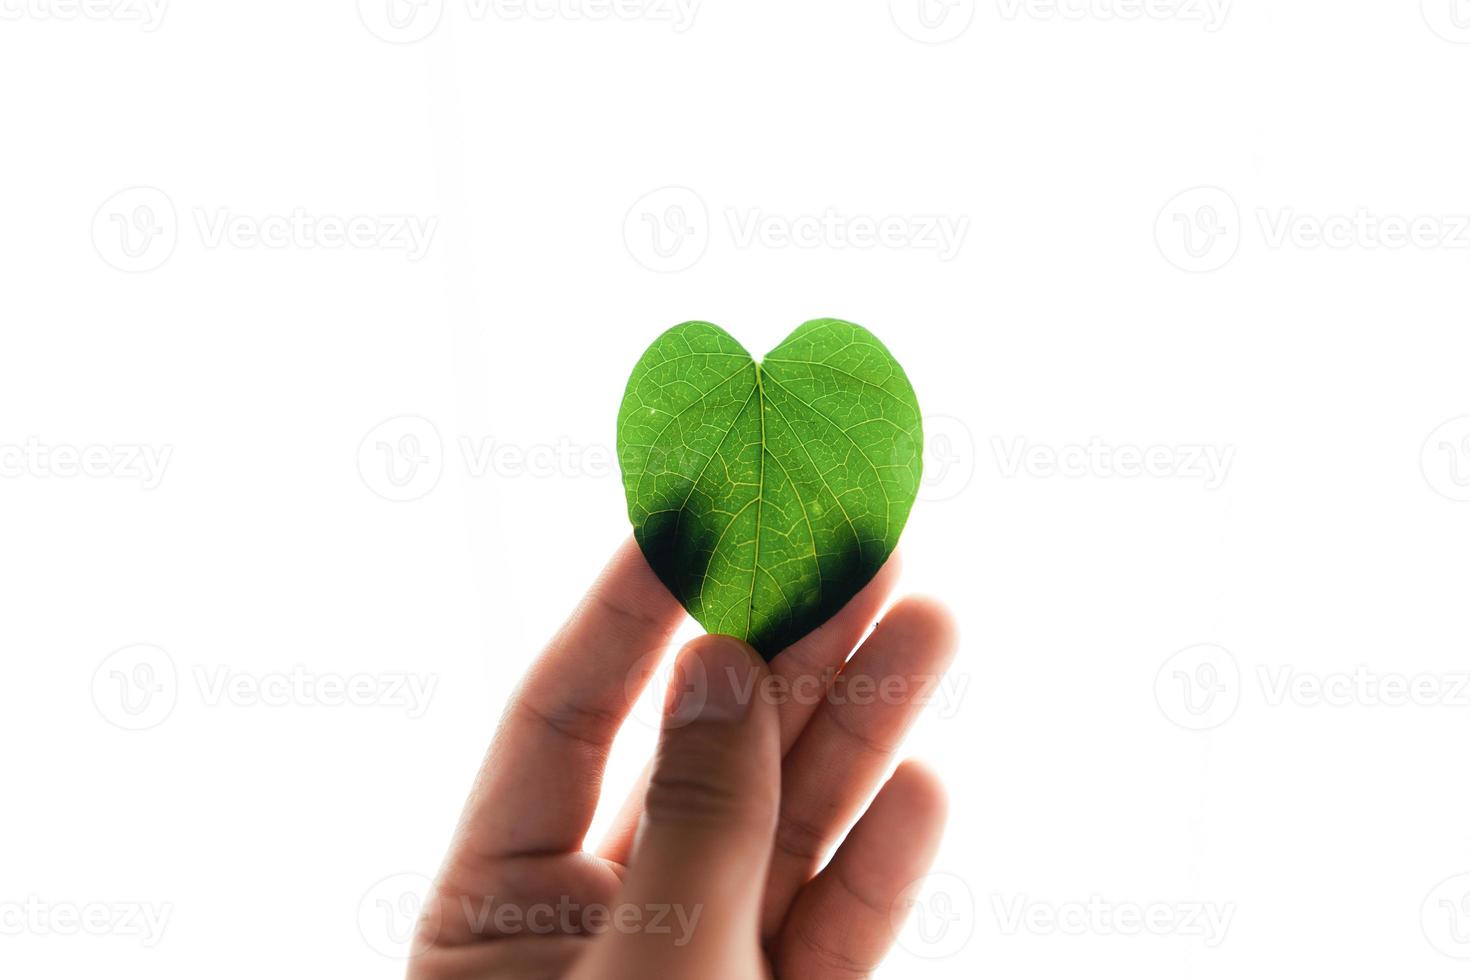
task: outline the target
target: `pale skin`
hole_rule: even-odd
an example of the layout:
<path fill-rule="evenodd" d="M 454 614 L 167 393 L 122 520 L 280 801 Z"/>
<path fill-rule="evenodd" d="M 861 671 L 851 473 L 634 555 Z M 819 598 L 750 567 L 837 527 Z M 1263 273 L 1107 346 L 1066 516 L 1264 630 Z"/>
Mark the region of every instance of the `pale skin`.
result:
<path fill-rule="evenodd" d="M 570 618 L 537 659 L 511 699 L 484 761 L 421 922 L 408 972 L 410 980 L 690 978 L 844 980 L 869 976 L 889 950 L 909 885 L 927 873 L 945 822 L 945 795 L 934 774 L 905 761 L 883 782 L 901 738 L 954 655 L 957 639 L 952 617 L 938 602 L 912 596 L 887 606 L 898 574 L 893 560 L 835 617 L 766 664 L 738 639 L 704 635 L 678 651 L 657 754 L 605 840 L 591 848 L 584 841 L 598 802 L 604 766 L 614 737 L 685 614 L 629 540 L 619 549 Z"/>

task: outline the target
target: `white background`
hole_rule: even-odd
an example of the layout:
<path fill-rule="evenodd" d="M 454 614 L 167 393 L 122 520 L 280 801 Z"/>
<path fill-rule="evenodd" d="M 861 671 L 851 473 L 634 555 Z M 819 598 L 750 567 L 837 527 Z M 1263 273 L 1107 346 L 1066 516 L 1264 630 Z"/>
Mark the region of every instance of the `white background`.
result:
<path fill-rule="evenodd" d="M 0 972 L 12 977 L 393 976 L 415 889 L 435 868 L 508 688 L 627 530 L 611 448 L 622 383 L 645 344 L 674 322 L 706 317 L 762 352 L 807 317 L 845 316 L 877 332 L 907 368 L 929 420 L 928 480 L 904 538 L 907 588 L 945 597 L 965 629 L 954 677 L 907 743 L 947 778 L 954 812 L 927 902 L 929 942 L 911 930 L 884 975 L 950 977 L 1462 976 L 1470 947 L 1468 786 L 1470 430 L 1465 92 L 1470 78 L 1470 7 L 1465 0 L 1294 2 L 1019 0 L 631 3 L 600 19 L 587 8 L 429 2 L 390 23 L 385 0 L 323 4 L 1 0 L 0 522 L 5 784 L 0 847 Z M 655 734 L 635 720 L 618 746 L 608 785 L 629 785 Z M 930 225 L 964 232 L 938 249 Z M 1140 908 L 1159 934 L 1126 928 Z M 1148 472 L 1119 473 L 1152 447 Z"/>

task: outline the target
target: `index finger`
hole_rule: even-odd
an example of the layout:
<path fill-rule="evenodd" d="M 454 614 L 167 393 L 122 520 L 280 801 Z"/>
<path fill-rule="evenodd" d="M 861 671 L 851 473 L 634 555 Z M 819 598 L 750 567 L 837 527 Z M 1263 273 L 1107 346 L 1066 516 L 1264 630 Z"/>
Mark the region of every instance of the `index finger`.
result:
<path fill-rule="evenodd" d="M 659 659 L 683 616 L 682 608 L 649 567 L 636 542 L 629 538 L 618 550 L 570 618 L 537 659 L 510 700 L 471 793 L 447 867 L 469 871 L 507 857 L 578 850 L 596 808 L 603 769 L 615 735 Z"/>

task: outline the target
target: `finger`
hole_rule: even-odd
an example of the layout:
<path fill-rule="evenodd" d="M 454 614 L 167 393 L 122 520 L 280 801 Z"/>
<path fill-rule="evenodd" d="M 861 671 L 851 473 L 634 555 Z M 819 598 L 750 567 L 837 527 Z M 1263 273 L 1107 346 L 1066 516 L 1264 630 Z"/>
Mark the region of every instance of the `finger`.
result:
<path fill-rule="evenodd" d="M 579 848 L 596 806 L 603 769 L 613 738 L 684 613 L 650 568 L 631 538 L 617 552 L 575 612 L 537 660 L 508 705 L 471 794 L 445 871 L 466 887 L 496 860 L 518 855 L 563 852 Z"/>
<path fill-rule="evenodd" d="M 583 850 L 565 853 L 504 857 L 480 874 L 473 887 L 465 887 L 464 877 L 439 883 L 419 927 L 420 944 L 441 950 L 529 936 L 574 935 L 590 932 L 587 910 L 608 905 L 622 885 L 617 873 L 604 862 Z"/>
<path fill-rule="evenodd" d="M 763 937 L 774 936 L 798 890 L 813 876 L 822 859 L 855 817 L 884 774 L 907 729 L 927 703 L 954 654 L 958 638 L 953 618 L 941 604 L 925 598 L 908 598 L 895 605 L 836 679 L 825 700 L 785 759 L 780 812 L 763 916 Z"/>
<path fill-rule="evenodd" d="M 560 980 L 586 951 L 589 940 L 585 937 L 532 935 L 505 942 L 448 948 L 434 947 L 418 952 L 411 958 L 406 980 L 484 980 L 495 977 L 513 977 L 517 980 Z"/>
<path fill-rule="evenodd" d="M 912 762 L 898 768 L 826 868 L 801 891 L 784 925 L 774 952 L 778 975 L 820 980 L 846 980 L 870 975 L 893 943 L 906 912 L 900 900 L 909 886 L 928 871 L 941 839 L 947 807 L 942 786 L 932 773 Z"/>
<path fill-rule="evenodd" d="M 786 693 L 780 700 L 778 711 L 780 719 L 783 756 L 791 748 L 817 708 L 835 675 L 871 627 L 896 586 L 901 570 L 901 561 L 895 552 L 868 584 L 833 617 L 773 659 L 769 668 Z"/>
<path fill-rule="evenodd" d="M 673 920 L 694 923 L 676 944 L 677 934 L 657 934 L 648 930 L 608 935 L 609 956 L 637 961 L 646 976 L 758 975 L 758 912 L 777 810 L 780 779 L 779 731 L 774 706 L 756 693 L 769 676 L 758 653 L 730 637 L 706 636 L 687 644 L 676 665 L 678 675 L 649 786 L 643 818 L 619 899 L 620 907 L 666 910 Z"/>
<path fill-rule="evenodd" d="M 776 698 L 783 755 L 789 750 L 821 701 L 835 674 L 868 630 L 895 588 L 901 569 L 900 557 L 895 553 L 868 584 L 832 618 L 773 659 L 768 667 L 784 692 Z M 610 829 L 597 850 L 598 855 L 619 865 L 626 865 L 641 814 L 649 770 L 645 770 L 612 822 Z"/>

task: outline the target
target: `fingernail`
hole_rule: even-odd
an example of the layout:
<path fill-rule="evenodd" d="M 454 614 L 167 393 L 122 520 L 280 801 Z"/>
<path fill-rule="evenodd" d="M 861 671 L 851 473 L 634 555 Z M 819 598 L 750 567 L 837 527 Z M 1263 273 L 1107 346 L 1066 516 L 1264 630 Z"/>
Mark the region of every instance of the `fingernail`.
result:
<path fill-rule="evenodd" d="M 756 684 L 755 668 L 744 644 L 730 637 L 711 635 L 695 641 L 682 653 L 678 666 L 679 691 L 669 720 L 671 725 L 683 725 L 694 721 L 727 723 L 740 720 L 747 714 Z"/>

